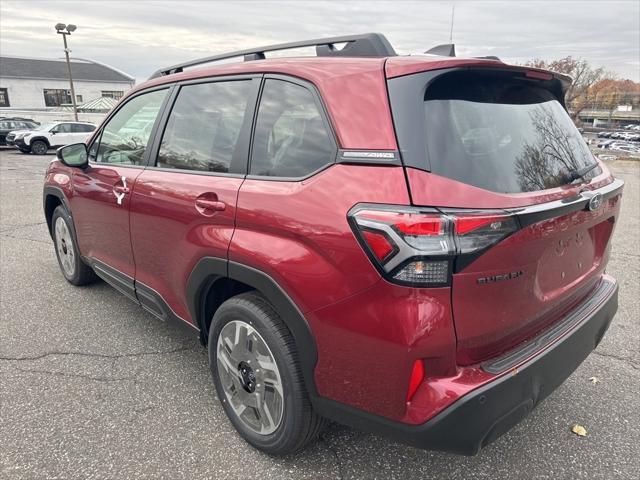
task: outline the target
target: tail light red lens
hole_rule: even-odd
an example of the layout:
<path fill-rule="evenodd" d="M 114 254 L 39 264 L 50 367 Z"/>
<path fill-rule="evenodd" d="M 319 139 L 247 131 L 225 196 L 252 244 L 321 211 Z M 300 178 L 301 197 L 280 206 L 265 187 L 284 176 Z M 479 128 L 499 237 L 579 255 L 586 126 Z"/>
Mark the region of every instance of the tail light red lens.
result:
<path fill-rule="evenodd" d="M 438 215 L 431 218 L 415 218 L 415 215 L 414 218 L 402 221 L 394 225 L 397 230 L 406 235 L 439 235 L 443 234 L 445 222 Z"/>
<path fill-rule="evenodd" d="M 362 236 L 371 249 L 373 253 L 379 261 L 383 261 L 395 250 L 394 246 L 383 233 L 380 233 L 369 230 L 362 230 Z"/>
<path fill-rule="evenodd" d="M 472 253 L 481 250 L 498 242 L 518 229 L 518 225 L 515 218 L 507 215 L 492 215 L 472 214 L 467 216 L 462 216 L 456 215 L 454 220 L 455 224 L 457 251 L 462 254 Z"/>
<path fill-rule="evenodd" d="M 460 256 L 469 256 L 481 251 L 497 243 L 518 229 L 518 224 L 515 218 L 501 211 L 467 211 L 380 205 L 359 205 L 350 211 L 348 218 L 354 232 L 376 266 L 386 278 L 397 283 L 419 286 L 449 286 L 454 261 Z"/>
<path fill-rule="evenodd" d="M 471 215 L 473 216 L 461 217 L 456 218 L 455 223 L 455 230 L 456 234 L 462 235 L 483 227 L 502 221 L 506 217 L 497 215 L 490 216 L 482 215 Z"/>

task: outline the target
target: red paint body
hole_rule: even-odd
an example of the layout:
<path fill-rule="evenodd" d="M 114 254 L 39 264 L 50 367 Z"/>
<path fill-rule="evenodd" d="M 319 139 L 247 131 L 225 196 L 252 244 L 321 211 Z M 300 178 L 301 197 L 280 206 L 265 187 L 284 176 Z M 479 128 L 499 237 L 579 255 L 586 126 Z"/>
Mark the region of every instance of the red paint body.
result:
<path fill-rule="evenodd" d="M 145 170 L 138 179 L 132 199 L 131 212 L 131 242 L 137 266 L 136 280 L 157 291 L 167 302 L 178 316 L 193 323 L 186 304 L 185 290 L 188 278 L 197 261 L 204 256 L 226 257 L 234 229 L 235 205 L 237 194 L 243 179 L 230 177 L 201 176 L 175 172 Z M 218 200 L 225 203 L 225 210 L 211 215 L 204 215 L 197 210 L 195 204 L 197 198 L 205 196 L 214 192 Z"/>
<path fill-rule="evenodd" d="M 257 269 L 272 277 L 304 314 L 317 344 L 318 359 L 314 374 L 318 393 L 324 397 L 395 420 L 413 424 L 423 423 L 465 394 L 497 378 L 479 368 L 479 363 L 514 347 L 556 321 L 587 296 L 604 271 L 608 258 L 614 218 L 618 215 L 620 201 L 610 201 L 596 213 L 583 211 L 537 223 L 521 230 L 489 249 L 464 271 L 454 274 L 450 287 L 422 288 L 395 285 L 381 277 L 357 240 L 347 220 L 347 212 L 358 203 L 468 208 L 511 208 L 570 198 L 581 190 L 598 188 L 614 180 L 606 169 L 589 184 L 521 194 L 498 194 L 411 168 L 336 164 L 305 180 L 287 181 L 108 166 L 93 164 L 84 171 L 69 168 L 55 160 L 48 170 L 46 185 L 62 188 L 71 209 L 82 255 L 97 258 L 156 291 L 179 317 L 194 324 L 187 306 L 186 282 L 197 261 L 205 256 L 228 259 Z M 162 77 L 138 86 L 136 91 L 160 84 L 205 77 L 251 73 L 275 73 L 303 78 L 316 86 L 324 102 L 340 149 L 397 150 L 385 79 L 429 70 L 459 66 L 504 67 L 503 63 L 491 60 L 400 57 L 388 59 L 316 58 L 277 59 L 224 65 Z M 410 403 L 405 402 L 411 368 L 416 359 L 424 359 L 425 379 Z M 477 277 L 522 270 L 519 280 L 478 286 Z M 122 206 L 116 206 L 114 193 L 123 175 L 130 190 Z M 225 210 L 206 211 L 211 201 Z M 568 244 L 559 252 L 559 242 Z M 560 270 L 567 270 L 561 282 Z"/>

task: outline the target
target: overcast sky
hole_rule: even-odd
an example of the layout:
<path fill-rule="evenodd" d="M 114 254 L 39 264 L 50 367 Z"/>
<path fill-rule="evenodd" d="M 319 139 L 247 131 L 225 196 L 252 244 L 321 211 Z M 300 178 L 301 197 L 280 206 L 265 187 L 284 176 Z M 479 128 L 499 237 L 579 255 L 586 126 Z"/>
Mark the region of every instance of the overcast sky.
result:
<path fill-rule="evenodd" d="M 147 0 L 109 1 L 21 1 L 1 0 L 0 5 L 0 54 L 59 59 L 63 55 L 62 42 L 52 27 L 59 22 L 77 24 L 79 29 L 70 38 L 71 56 L 97 60 L 122 70 L 142 81 L 158 68 L 190 59 L 242 48 L 310 38 L 376 31 L 385 33 L 399 53 L 421 52 L 437 44 L 448 43 L 452 6 L 455 2 L 453 39 L 459 55 L 496 55 L 509 62 L 521 62 L 531 58 L 554 59 L 569 55 L 585 58 L 596 66 L 602 66 L 623 78 L 640 81 L 640 1 L 539 1 L 513 0 L 508 2 L 478 1 L 435 2 L 335 1 L 326 2 L 158 1 Z"/>

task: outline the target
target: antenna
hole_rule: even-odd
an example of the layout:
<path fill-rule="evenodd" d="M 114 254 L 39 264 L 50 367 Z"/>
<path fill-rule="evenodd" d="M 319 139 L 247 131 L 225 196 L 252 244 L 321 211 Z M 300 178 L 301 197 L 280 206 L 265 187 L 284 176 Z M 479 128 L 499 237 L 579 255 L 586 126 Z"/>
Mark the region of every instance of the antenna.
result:
<path fill-rule="evenodd" d="M 452 39 L 454 24 L 454 23 L 455 3 L 452 4 L 451 17 L 450 32 L 449 43 L 451 44 L 453 43 Z"/>

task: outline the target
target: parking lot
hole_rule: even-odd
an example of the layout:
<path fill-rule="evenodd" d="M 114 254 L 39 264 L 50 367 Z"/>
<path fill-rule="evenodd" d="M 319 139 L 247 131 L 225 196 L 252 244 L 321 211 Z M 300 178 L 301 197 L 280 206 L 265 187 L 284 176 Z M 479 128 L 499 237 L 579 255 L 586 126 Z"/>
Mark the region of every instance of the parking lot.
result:
<path fill-rule="evenodd" d="M 317 443 L 308 450 L 292 457 L 272 458 L 252 449 L 237 436 L 214 395 L 206 353 L 194 335 L 188 336 L 164 324 L 104 283 L 76 289 L 61 276 L 42 212 L 42 176 L 52 156 L 22 155 L 0 148 L 0 305 L 0 477 L 4 479 L 57 478 L 206 478 L 225 479 L 378 478 L 382 479 L 477 478 L 638 478 L 640 458 L 640 161 L 617 161 L 609 164 L 615 174 L 626 182 L 622 213 L 615 235 L 609 270 L 620 282 L 620 306 L 616 318 L 600 346 L 565 383 L 518 426 L 473 458 L 418 450 L 338 425 L 330 425 Z M 588 429 L 586 438 L 570 433 L 575 423 Z"/>

